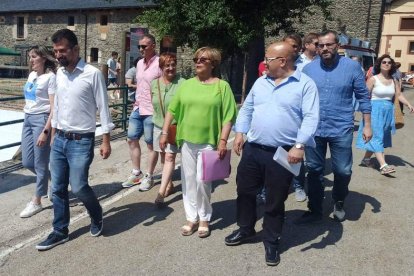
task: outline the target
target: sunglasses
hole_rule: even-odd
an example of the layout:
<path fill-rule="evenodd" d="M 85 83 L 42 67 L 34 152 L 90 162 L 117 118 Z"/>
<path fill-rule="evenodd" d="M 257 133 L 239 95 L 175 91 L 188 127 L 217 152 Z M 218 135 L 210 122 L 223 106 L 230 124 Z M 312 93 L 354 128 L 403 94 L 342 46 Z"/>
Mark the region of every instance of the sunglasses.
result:
<path fill-rule="evenodd" d="M 284 57 L 265 57 L 265 61 L 267 65 L 268 64 L 273 61 L 279 59 L 287 59 Z"/>
<path fill-rule="evenodd" d="M 322 49 L 326 46 L 328 48 L 332 48 L 338 43 L 328 43 L 324 44 L 317 44 L 316 47 L 319 47 L 317 48 Z"/>
<path fill-rule="evenodd" d="M 208 62 L 207 61 L 211 60 L 210 59 L 202 57 L 203 58 L 193 58 L 193 61 L 195 64 L 200 63 L 204 64 Z"/>
<path fill-rule="evenodd" d="M 138 48 L 145 50 L 148 46 L 149 45 L 138 45 Z"/>
<path fill-rule="evenodd" d="M 382 61 L 381 64 L 390 64 L 391 65 L 392 64 L 391 61 Z"/>

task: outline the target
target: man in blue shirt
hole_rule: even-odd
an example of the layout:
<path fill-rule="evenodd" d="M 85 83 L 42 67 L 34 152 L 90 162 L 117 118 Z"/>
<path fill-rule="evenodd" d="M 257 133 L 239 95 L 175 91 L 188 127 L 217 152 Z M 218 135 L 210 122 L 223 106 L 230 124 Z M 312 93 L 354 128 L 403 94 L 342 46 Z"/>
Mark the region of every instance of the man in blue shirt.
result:
<path fill-rule="evenodd" d="M 235 126 L 236 135 L 234 143 L 234 152 L 239 155 L 243 147 L 243 154 L 237 170 L 237 223 L 240 228 L 224 239 L 227 245 L 237 245 L 255 235 L 256 211 L 256 192 L 264 184 L 266 191 L 265 211 L 263 221 L 263 240 L 265 248 L 266 263 L 272 266 L 277 265 L 280 261 L 278 250 L 278 245 L 282 230 L 285 209 L 284 202 L 287 197 L 293 174 L 273 160 L 277 148 L 281 147 L 288 151 L 288 163 L 299 163 L 304 158 L 304 145 L 315 146 L 313 137 L 317 127 L 319 115 L 319 101 L 316 85 L 309 77 L 294 68 L 295 53 L 292 47 L 286 42 L 271 44 L 267 49 L 265 59 L 267 70 L 267 75 L 261 77 L 255 82 L 240 111 Z M 243 134 L 247 134 L 247 142 L 244 143 Z"/>
<path fill-rule="evenodd" d="M 352 143 L 354 126 L 353 121 L 353 108 L 352 99 L 354 94 L 359 103 L 360 110 L 363 114 L 365 125 L 363 132 L 363 137 L 366 142 L 370 140 L 372 136 L 370 121 L 371 106 L 364 76 L 359 64 L 348 58 L 339 56 L 337 52 L 339 46 L 337 33 L 333 31 L 325 31 L 318 36 L 318 53 L 320 58 L 305 66 L 303 72 L 314 80 L 318 88 L 320 103 L 320 120 L 315 138 L 316 148 L 306 147 L 305 153 L 308 172 L 308 205 L 309 211 L 305 212 L 295 223 L 315 223 L 322 222 L 322 206 L 324 194 L 323 178 L 325 166 L 325 161 L 328 144 L 330 149 L 334 181 L 332 193 L 332 198 L 334 202 L 334 211 L 333 215 L 336 220 L 341 221 L 345 220 L 344 201 L 349 191 L 348 186 L 351 179 L 352 169 Z"/>

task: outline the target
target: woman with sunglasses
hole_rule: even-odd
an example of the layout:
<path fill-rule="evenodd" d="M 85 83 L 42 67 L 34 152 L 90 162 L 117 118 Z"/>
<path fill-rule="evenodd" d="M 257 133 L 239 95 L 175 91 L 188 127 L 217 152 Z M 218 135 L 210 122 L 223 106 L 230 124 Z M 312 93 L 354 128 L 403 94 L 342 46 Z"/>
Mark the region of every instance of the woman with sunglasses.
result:
<path fill-rule="evenodd" d="M 186 237 L 197 231 L 200 238 L 204 238 L 210 235 L 209 223 L 212 213 L 212 208 L 210 200 L 211 194 L 211 182 L 205 182 L 201 180 L 201 151 L 218 149 L 218 158 L 223 159 L 227 150 L 226 143 L 236 116 L 236 105 L 232 91 L 228 83 L 218 78 L 221 55 L 217 48 L 203 47 L 196 51 L 194 59 L 196 76 L 183 82 L 178 89 L 176 94 L 168 108 L 160 139 L 160 148 L 165 149 L 167 140 L 168 128 L 174 118 L 177 122 L 177 132 L 176 137 L 177 145 L 181 147 L 182 164 L 181 169 L 183 200 L 187 222 L 181 229 L 181 234 Z"/>
<path fill-rule="evenodd" d="M 176 69 L 177 63 L 176 55 L 172 53 L 162 53 L 159 58 L 159 66 L 162 71 L 162 76 L 156 79 L 151 82 L 151 89 L 153 109 L 154 109 L 153 116 L 154 129 L 153 134 L 154 144 L 153 142 L 154 151 L 160 152 L 161 160 L 161 164 L 163 164 L 162 176 L 161 183 L 157 197 L 154 203 L 160 206 L 164 203 L 164 198 L 173 193 L 172 175 L 175 165 L 175 161 L 176 155 L 179 151 L 176 145 L 167 144 L 164 150 L 161 150 L 159 146 L 159 142 L 166 112 L 171 101 L 176 92 L 177 88 L 184 79 L 177 75 Z"/>
<path fill-rule="evenodd" d="M 395 172 L 395 168 L 389 165 L 385 161 L 384 148 L 392 147 L 391 135 L 395 133 L 394 108 L 393 97 L 397 97 L 399 101 L 407 106 L 411 113 L 414 109 L 401 92 L 400 87 L 397 82 L 392 76 L 396 70 L 395 62 L 389 55 L 385 54 L 378 58 L 374 66 L 374 72 L 380 72 L 367 80 L 367 86 L 370 92 L 372 108 L 371 119 L 371 125 L 373 132 L 373 137 L 367 144 L 362 138 L 363 121 L 361 121 L 357 139 L 356 147 L 360 149 L 367 150 L 361 164 L 362 166 L 372 167 L 371 160 L 373 153 L 380 165 L 380 173 L 383 175 L 388 175 Z"/>
<path fill-rule="evenodd" d="M 56 88 L 55 76 L 56 68 L 56 61 L 49 50 L 42 46 L 34 46 L 29 52 L 29 64 L 32 70 L 24 87 L 25 104 L 24 109 L 25 116 L 23 125 L 21 145 L 22 151 L 22 160 L 23 166 L 36 174 L 36 190 L 35 194 L 24 210 L 20 214 L 20 218 L 29 218 L 42 210 L 41 197 L 47 194 L 48 187 L 49 169 L 48 170 L 50 147 L 51 119 L 53 105 L 54 95 Z"/>

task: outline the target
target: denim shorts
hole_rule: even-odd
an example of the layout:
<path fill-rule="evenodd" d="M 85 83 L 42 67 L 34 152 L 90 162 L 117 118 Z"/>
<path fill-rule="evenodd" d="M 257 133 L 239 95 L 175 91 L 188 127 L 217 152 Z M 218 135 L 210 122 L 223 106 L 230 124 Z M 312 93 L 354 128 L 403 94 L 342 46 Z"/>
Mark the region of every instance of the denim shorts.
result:
<path fill-rule="evenodd" d="M 129 140 L 139 140 L 144 134 L 144 141 L 148 144 L 153 144 L 153 131 L 154 125 L 152 119 L 152 115 L 140 115 L 139 113 L 139 109 L 136 109 L 136 110 L 132 112 L 129 118 L 128 134 L 127 135 Z"/>

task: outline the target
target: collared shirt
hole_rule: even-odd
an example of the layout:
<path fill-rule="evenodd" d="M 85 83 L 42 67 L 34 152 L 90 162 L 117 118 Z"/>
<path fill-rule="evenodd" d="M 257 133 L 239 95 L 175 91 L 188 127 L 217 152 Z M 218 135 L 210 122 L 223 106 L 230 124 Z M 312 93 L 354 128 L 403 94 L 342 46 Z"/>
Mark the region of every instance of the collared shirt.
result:
<path fill-rule="evenodd" d="M 292 145 L 296 142 L 308 145 L 314 147 L 315 143 L 313 137 L 317 127 L 319 116 L 319 101 L 317 88 L 313 80 L 298 70 L 296 70 L 293 74 L 281 81 L 282 82 L 276 86 L 274 79 L 267 76 L 264 76 L 257 79 L 252 88 L 239 112 L 235 126 L 235 132 L 247 133 L 247 140 L 250 142 L 273 147 Z"/>
<path fill-rule="evenodd" d="M 337 55 L 333 67 L 327 67 L 323 65 L 322 59 L 315 60 L 304 67 L 303 71 L 314 80 L 318 88 L 320 103 L 320 119 L 316 135 L 323 137 L 337 137 L 343 135 L 354 127 L 354 111 L 352 97 L 355 96 L 359 103 L 359 110 L 363 113 L 367 114 L 371 113 L 371 104 L 369 98 L 369 93 L 365 83 L 365 78 L 358 63 L 348 58 Z"/>
<path fill-rule="evenodd" d="M 59 68 L 56 75 L 56 81 L 57 89 L 55 94 L 54 109 L 52 120 L 52 127 L 65 131 L 81 133 L 95 132 L 96 126 L 96 114 L 98 109 L 103 134 L 108 133 L 114 128 L 108 106 L 107 92 L 104 78 L 101 72 L 93 66 L 85 63 L 84 60 L 80 59 L 73 72 L 69 72 L 63 67 Z"/>
<path fill-rule="evenodd" d="M 303 52 L 300 56 L 299 54 L 299 56 L 295 62 L 295 64 L 296 68 L 300 70 L 301 71 L 302 71 L 305 65 L 306 65 L 313 61 L 307 57 Z"/>
<path fill-rule="evenodd" d="M 146 63 L 144 58 L 140 59 L 137 64 L 136 77 L 136 82 L 137 87 L 136 92 L 136 100 L 134 104 L 133 110 L 139 109 L 140 115 L 153 115 L 153 110 L 151 94 L 151 81 L 161 76 L 162 72 L 159 66 L 159 57 L 155 55 Z"/>

